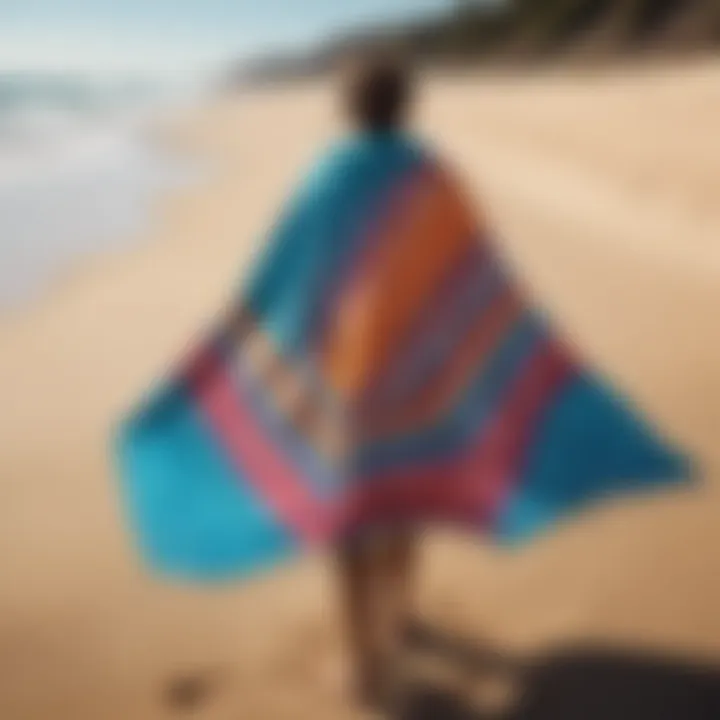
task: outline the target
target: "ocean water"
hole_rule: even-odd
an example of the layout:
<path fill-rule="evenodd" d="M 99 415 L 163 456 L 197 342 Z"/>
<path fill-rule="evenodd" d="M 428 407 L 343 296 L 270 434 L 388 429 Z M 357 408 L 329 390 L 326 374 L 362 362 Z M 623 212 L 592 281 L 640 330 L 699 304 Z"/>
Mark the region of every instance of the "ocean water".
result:
<path fill-rule="evenodd" d="M 147 128 L 164 114 L 193 101 L 190 93 L 119 83 L 24 75 L 0 75 L 0 310 L 23 303 L 84 256 L 119 247 L 136 239 L 149 220 L 157 194 L 196 181 L 201 171 L 189 158 L 176 157 L 152 144 Z"/>

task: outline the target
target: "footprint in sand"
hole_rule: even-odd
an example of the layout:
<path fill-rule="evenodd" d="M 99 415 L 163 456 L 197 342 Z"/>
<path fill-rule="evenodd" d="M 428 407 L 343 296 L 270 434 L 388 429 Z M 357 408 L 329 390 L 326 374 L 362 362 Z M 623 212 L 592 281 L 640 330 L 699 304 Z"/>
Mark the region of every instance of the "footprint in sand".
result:
<path fill-rule="evenodd" d="M 207 704 L 216 696 L 220 683 L 220 673 L 216 670 L 206 670 L 193 673 L 179 674 L 169 679 L 163 687 L 163 695 L 164 703 L 171 709 L 184 712 L 193 711 Z"/>

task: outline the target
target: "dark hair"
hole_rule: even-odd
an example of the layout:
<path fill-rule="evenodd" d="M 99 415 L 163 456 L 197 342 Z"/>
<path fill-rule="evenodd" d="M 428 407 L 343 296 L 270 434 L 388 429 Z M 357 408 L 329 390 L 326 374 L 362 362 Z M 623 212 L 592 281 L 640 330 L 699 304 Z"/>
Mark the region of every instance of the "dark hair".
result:
<path fill-rule="evenodd" d="M 388 56 L 380 56 L 355 61 L 350 68 L 350 75 L 346 90 L 346 104 L 351 120 L 361 128 L 375 132 L 395 129 L 405 122 L 408 107 L 412 98 L 412 77 L 407 65 L 399 60 Z"/>

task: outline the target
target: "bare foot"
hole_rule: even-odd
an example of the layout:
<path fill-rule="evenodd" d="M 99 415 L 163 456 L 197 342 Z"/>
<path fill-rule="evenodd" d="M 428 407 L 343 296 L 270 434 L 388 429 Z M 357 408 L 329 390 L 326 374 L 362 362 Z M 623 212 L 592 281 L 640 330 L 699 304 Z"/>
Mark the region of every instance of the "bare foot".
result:
<path fill-rule="evenodd" d="M 361 671 L 355 670 L 348 661 L 337 657 L 333 657 L 324 663 L 321 672 L 321 683 L 332 696 L 346 700 L 365 710 L 374 711 L 384 710 L 393 706 L 398 693 L 395 673 L 384 671 L 385 663 L 378 663 Z"/>

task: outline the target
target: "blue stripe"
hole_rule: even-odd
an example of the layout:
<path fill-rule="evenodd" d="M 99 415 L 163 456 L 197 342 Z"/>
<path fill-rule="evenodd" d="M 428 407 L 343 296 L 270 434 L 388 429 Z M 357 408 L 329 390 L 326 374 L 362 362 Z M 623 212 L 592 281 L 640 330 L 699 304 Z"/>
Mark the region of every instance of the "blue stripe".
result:
<path fill-rule="evenodd" d="M 605 497 L 640 492 L 673 484 L 686 480 L 690 473 L 687 459 L 663 442 L 626 403 L 616 397 L 594 377 L 586 374 L 569 383 L 546 410 L 538 425 L 538 430 L 527 456 L 527 461 L 516 489 L 498 519 L 495 531 L 499 538 L 509 542 L 528 539 L 564 516 Z"/>
<path fill-rule="evenodd" d="M 459 402 L 440 423 L 435 418 L 432 426 L 404 437 L 377 442 L 363 449 L 358 462 L 360 475 L 371 475 L 382 472 L 393 466 L 411 467 L 435 460 L 462 450 L 469 440 L 483 431 L 483 427 L 499 410 L 509 388 L 536 347 L 545 340 L 545 333 L 533 315 L 528 313 L 514 326 L 464 393 Z"/>
<path fill-rule="evenodd" d="M 249 575 L 290 558 L 296 551 L 296 538 L 278 522 L 263 500 L 230 462 L 187 390 L 177 386 L 168 390 L 158 400 L 130 422 L 120 435 L 116 449 L 121 470 L 123 497 L 141 549 L 148 562 L 161 573 L 204 581 L 214 581 Z"/>
<path fill-rule="evenodd" d="M 319 165 L 269 239 L 267 247 L 250 281 L 246 297 L 251 310 L 285 353 L 296 354 L 307 348 L 316 329 L 322 303 L 331 289 L 342 266 L 352 254 L 372 223 L 381 219 L 384 204 L 391 200 L 391 189 L 420 168 L 425 161 L 422 151 L 413 143 L 399 138 L 358 139 L 332 151 Z"/>

